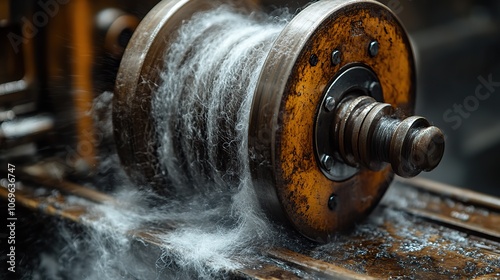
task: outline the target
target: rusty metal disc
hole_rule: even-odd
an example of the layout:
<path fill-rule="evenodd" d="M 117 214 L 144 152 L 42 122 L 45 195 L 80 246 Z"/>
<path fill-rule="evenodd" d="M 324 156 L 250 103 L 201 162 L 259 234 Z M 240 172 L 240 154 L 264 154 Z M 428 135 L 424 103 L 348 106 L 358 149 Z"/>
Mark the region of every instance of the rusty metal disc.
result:
<path fill-rule="evenodd" d="M 394 176 L 389 166 L 377 172 L 362 168 L 355 176 L 343 181 L 330 180 L 321 172 L 319 160 L 315 155 L 313 139 L 316 115 L 328 87 L 339 73 L 353 65 L 362 65 L 372 70 L 378 77 L 383 94 L 383 101 L 399 109 L 403 115 L 412 115 L 414 106 L 415 80 L 413 53 L 405 31 L 396 17 L 385 7 L 374 1 L 319 1 L 307 7 L 294 18 L 281 34 L 273 46 L 262 71 L 252 107 L 249 134 L 249 152 L 251 156 L 252 177 L 263 207 L 278 220 L 288 220 L 303 235 L 316 241 L 325 242 L 331 239 L 334 233 L 348 228 L 366 216 L 378 203 Z M 369 48 L 374 41 L 378 42 L 378 52 Z M 342 54 L 333 54 L 336 49 Z"/>

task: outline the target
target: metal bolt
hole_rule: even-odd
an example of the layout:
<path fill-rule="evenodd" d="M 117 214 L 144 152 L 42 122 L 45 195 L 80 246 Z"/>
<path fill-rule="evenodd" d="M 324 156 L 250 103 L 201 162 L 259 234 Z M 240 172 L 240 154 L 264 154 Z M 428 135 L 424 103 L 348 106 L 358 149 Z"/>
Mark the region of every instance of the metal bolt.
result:
<path fill-rule="evenodd" d="M 337 65 L 341 63 L 341 52 L 338 50 L 334 50 L 332 53 L 331 59 L 332 57 L 332 63 L 335 65 Z"/>
<path fill-rule="evenodd" d="M 325 109 L 330 112 L 334 110 L 336 105 L 336 101 L 334 97 L 327 97 L 326 101 L 325 102 Z"/>
<path fill-rule="evenodd" d="M 333 194 L 329 197 L 328 204 L 328 208 L 333 211 L 333 209 L 334 211 L 337 205 L 337 198 L 335 194 Z"/>
<path fill-rule="evenodd" d="M 318 56 L 316 54 L 312 54 L 314 55 L 311 55 L 309 61 L 311 66 L 313 66 L 313 67 L 317 65 L 319 61 Z"/>
<path fill-rule="evenodd" d="M 377 82 L 372 82 L 369 86 L 369 90 L 371 94 L 371 96 L 376 98 L 378 96 L 382 96 L 382 90 L 381 85 Z"/>
<path fill-rule="evenodd" d="M 380 85 L 378 82 L 371 82 L 368 88 L 369 88 L 370 92 L 375 91 L 373 90 L 377 90 L 377 88 L 381 86 Z"/>
<path fill-rule="evenodd" d="M 335 163 L 333 158 L 331 156 L 324 154 L 321 159 L 321 163 L 324 169 L 328 171 L 331 171 L 333 168 Z"/>
<path fill-rule="evenodd" d="M 375 41 L 370 42 L 369 48 L 369 52 L 370 56 L 374 57 L 377 56 L 377 55 L 379 51 L 379 45 L 378 41 L 374 40 Z"/>

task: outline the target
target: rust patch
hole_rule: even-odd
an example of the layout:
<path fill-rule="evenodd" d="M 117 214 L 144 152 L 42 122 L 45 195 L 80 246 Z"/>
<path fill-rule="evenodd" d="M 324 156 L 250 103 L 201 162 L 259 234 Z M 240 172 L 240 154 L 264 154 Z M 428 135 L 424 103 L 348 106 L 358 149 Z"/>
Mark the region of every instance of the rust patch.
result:
<path fill-rule="evenodd" d="M 276 152 L 278 181 L 276 186 L 279 199 L 282 203 L 286 214 L 296 228 L 307 237 L 319 241 L 327 241 L 334 232 L 348 228 L 368 214 L 378 202 L 392 179 L 392 172 L 389 167 L 379 172 L 361 170 L 359 174 L 345 182 L 333 182 L 326 178 L 319 169 L 313 147 L 315 116 L 324 94 L 324 90 L 340 70 L 355 64 L 365 65 L 373 70 L 379 78 L 384 96 L 384 101 L 401 110 L 404 115 L 412 115 L 414 103 L 414 64 L 411 47 L 403 29 L 395 17 L 388 11 L 373 3 L 360 3 L 340 7 L 319 25 L 312 33 L 303 47 L 291 73 L 283 93 L 283 101 L 280 111 L 281 121 L 277 139 L 279 146 Z M 370 57 L 368 47 L 372 40 L 377 40 L 381 46 L 377 57 Z M 331 63 L 331 52 L 336 49 L 342 51 L 342 61 L 338 66 Z M 327 205 L 329 198 L 334 193 L 337 197 L 337 206 L 335 211 L 330 210 Z M 310 62 L 312 54 L 320 61 L 313 68 Z"/>

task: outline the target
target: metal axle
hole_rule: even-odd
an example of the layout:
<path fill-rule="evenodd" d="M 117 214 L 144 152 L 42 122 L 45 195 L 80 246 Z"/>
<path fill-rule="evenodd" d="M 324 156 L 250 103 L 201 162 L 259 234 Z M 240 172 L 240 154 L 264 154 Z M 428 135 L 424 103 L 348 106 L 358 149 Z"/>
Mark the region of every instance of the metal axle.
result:
<path fill-rule="evenodd" d="M 347 95 L 337 106 L 333 130 L 336 149 L 338 152 L 337 156 L 344 162 L 352 166 L 362 166 L 378 172 L 386 163 L 390 163 L 394 172 L 403 177 L 414 177 L 422 171 L 430 171 L 438 165 L 444 153 L 444 136 L 440 129 L 434 126 L 430 126 L 429 122 L 423 117 L 414 116 L 403 119 L 394 116 L 394 110 L 390 104 L 378 102 L 370 96 Z"/>

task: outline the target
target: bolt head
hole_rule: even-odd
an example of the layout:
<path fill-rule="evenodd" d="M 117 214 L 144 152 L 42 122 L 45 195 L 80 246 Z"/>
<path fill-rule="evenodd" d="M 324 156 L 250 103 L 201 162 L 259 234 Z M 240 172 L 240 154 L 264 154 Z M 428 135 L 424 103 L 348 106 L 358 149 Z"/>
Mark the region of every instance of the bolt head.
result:
<path fill-rule="evenodd" d="M 373 57 L 377 56 L 377 55 L 379 51 L 379 45 L 378 41 L 374 40 L 375 41 L 370 42 L 369 49 L 369 53 L 371 57 Z"/>
<path fill-rule="evenodd" d="M 333 211 L 334 210 L 336 209 L 337 203 L 337 196 L 334 194 L 333 194 L 329 197 L 328 204 L 328 208 Z"/>
<path fill-rule="evenodd" d="M 326 101 L 325 102 L 325 109 L 329 112 L 333 111 L 334 110 L 336 105 L 336 101 L 334 97 L 327 97 Z"/>
<path fill-rule="evenodd" d="M 369 90 L 371 94 L 372 97 L 376 98 L 383 95 L 381 85 L 377 82 L 372 82 L 369 86 Z"/>
<path fill-rule="evenodd" d="M 328 171 L 331 171 L 333 168 L 335 164 L 333 157 L 330 156 L 325 154 L 326 155 L 323 155 L 321 159 L 321 163 L 324 169 Z"/>
<path fill-rule="evenodd" d="M 341 63 L 341 52 L 338 50 L 334 50 L 332 53 L 332 63 L 335 65 L 337 65 Z"/>
<path fill-rule="evenodd" d="M 313 66 L 313 67 L 317 65 L 319 61 L 318 56 L 315 54 L 314 54 L 310 56 L 310 60 L 309 61 L 311 66 Z"/>

